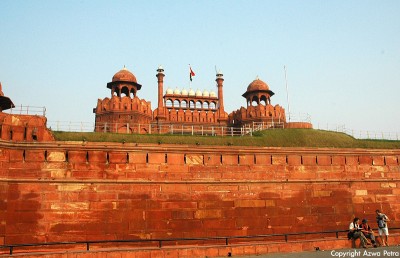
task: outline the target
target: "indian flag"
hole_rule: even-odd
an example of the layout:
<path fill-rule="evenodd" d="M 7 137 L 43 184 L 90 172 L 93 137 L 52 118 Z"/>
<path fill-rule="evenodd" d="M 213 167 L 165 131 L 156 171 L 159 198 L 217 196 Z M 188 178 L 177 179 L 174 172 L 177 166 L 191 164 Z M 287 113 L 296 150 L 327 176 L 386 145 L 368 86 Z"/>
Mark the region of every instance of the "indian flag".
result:
<path fill-rule="evenodd" d="M 190 81 L 192 81 L 192 77 L 196 75 L 195 74 L 192 69 L 191 66 L 189 66 L 190 70 Z"/>

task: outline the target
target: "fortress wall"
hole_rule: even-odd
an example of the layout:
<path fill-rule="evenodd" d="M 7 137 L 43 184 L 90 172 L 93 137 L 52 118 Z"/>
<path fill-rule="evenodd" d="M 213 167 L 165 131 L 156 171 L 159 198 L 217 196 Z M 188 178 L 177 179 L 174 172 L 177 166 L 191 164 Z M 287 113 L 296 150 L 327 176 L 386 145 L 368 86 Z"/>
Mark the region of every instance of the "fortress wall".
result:
<path fill-rule="evenodd" d="M 141 145 L 113 143 L 2 143 L 0 154 L 0 244 L 54 241 L 188 237 L 244 235 L 346 229 L 353 216 L 367 217 L 375 228 L 374 211 L 379 207 L 394 221 L 388 225 L 399 228 L 400 200 L 400 150 L 388 150 L 277 148 L 212 147 L 161 145 Z"/>

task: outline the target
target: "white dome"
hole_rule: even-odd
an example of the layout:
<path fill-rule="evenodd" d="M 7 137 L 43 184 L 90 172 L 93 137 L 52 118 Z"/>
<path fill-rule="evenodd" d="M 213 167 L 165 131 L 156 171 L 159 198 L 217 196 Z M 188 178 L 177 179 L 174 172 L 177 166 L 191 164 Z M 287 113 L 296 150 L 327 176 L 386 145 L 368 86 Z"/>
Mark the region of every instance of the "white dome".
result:
<path fill-rule="evenodd" d="M 202 96 L 202 92 L 199 90 L 197 90 L 195 94 L 197 96 Z"/>
<path fill-rule="evenodd" d="M 188 95 L 188 91 L 184 88 L 183 90 L 182 88 L 181 94 L 187 96 Z"/>
<path fill-rule="evenodd" d="M 204 90 L 202 94 L 204 97 L 209 97 L 210 95 L 208 91 L 206 90 Z"/>
<path fill-rule="evenodd" d="M 216 97 L 216 93 L 213 91 L 210 92 L 210 97 Z"/>
<path fill-rule="evenodd" d="M 174 92 L 173 90 L 173 94 L 178 95 L 182 94 L 181 93 L 181 92 L 178 88 L 175 88 Z"/>
<path fill-rule="evenodd" d="M 195 92 L 191 89 L 190 88 L 188 95 L 191 96 L 195 96 Z"/>
<path fill-rule="evenodd" d="M 171 88 L 167 88 L 166 93 L 167 94 L 173 94 L 173 90 Z"/>

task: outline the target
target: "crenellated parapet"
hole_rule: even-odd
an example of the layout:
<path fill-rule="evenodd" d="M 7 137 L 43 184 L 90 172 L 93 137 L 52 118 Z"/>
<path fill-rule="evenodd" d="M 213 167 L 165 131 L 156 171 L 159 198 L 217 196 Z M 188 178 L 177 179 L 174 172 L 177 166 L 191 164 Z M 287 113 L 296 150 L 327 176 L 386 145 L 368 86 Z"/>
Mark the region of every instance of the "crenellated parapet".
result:
<path fill-rule="evenodd" d="M 270 104 L 266 106 L 262 105 L 254 106 L 250 106 L 246 108 L 242 107 L 237 110 L 232 112 L 229 116 L 228 122 L 233 125 L 242 126 L 247 124 L 251 124 L 253 122 L 258 122 L 275 123 L 277 124 L 286 122 L 285 109 L 279 105 L 272 106 Z"/>
<path fill-rule="evenodd" d="M 150 117 L 152 113 L 151 110 L 151 102 L 135 97 L 134 98 L 124 97 L 121 98 L 114 96 L 111 98 L 98 99 L 97 107 L 95 108 L 95 112 L 99 115 L 112 112 L 134 112 L 141 113 Z"/>

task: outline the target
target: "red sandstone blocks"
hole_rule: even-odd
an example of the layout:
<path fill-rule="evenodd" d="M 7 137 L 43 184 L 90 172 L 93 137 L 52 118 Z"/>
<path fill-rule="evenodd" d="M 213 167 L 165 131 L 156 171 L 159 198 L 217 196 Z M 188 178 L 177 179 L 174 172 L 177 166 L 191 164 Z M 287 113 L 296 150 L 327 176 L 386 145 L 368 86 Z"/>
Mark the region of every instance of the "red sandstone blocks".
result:
<path fill-rule="evenodd" d="M 167 156 L 167 163 L 170 165 L 181 165 L 185 163 L 185 160 L 184 156 L 186 156 L 182 153 L 168 153 Z"/>
<path fill-rule="evenodd" d="M 225 165 L 237 165 L 239 161 L 238 155 L 223 154 L 222 157 L 222 164 Z"/>
<path fill-rule="evenodd" d="M 255 154 L 256 158 L 256 164 L 259 165 L 270 165 L 272 161 L 271 159 L 271 155 L 263 154 Z"/>
<path fill-rule="evenodd" d="M 346 156 L 346 165 L 358 165 L 359 163 L 358 156 Z"/>
<path fill-rule="evenodd" d="M 160 170 L 160 165 L 156 164 L 137 164 L 136 167 L 136 172 L 139 173 L 146 173 L 146 174 L 159 172 Z M 148 175 L 145 176 L 148 177 Z"/>
<path fill-rule="evenodd" d="M 265 207 L 265 200 L 236 200 L 234 201 L 235 207 Z"/>
<path fill-rule="evenodd" d="M 90 157 L 86 154 L 89 154 L 85 151 L 68 151 L 68 162 L 73 163 L 84 163 L 88 162 L 88 157 Z"/>
<path fill-rule="evenodd" d="M 301 162 L 301 156 L 299 155 L 288 155 L 287 158 L 287 164 L 290 165 L 299 165 L 303 164 Z"/>
<path fill-rule="evenodd" d="M 372 165 L 372 157 L 367 155 L 360 155 L 359 158 L 359 164 L 362 165 Z"/>
<path fill-rule="evenodd" d="M 215 219 L 211 219 L 203 220 L 204 228 L 211 229 L 235 229 L 236 227 L 236 223 L 235 219 L 228 219 L 219 218 Z"/>
<path fill-rule="evenodd" d="M 203 165 L 205 161 L 204 158 L 205 158 L 204 155 L 198 154 L 186 154 L 185 157 L 185 161 L 187 165 Z"/>
<path fill-rule="evenodd" d="M 128 162 L 128 154 L 125 152 L 110 152 L 109 155 L 109 163 L 115 163 L 119 164 L 120 163 L 124 164 Z"/>
<path fill-rule="evenodd" d="M 345 165 L 346 163 L 346 158 L 345 156 L 341 156 L 333 155 L 332 158 L 332 165 Z"/>
<path fill-rule="evenodd" d="M 221 218 L 223 213 L 221 209 L 209 209 L 205 210 L 196 210 L 194 213 L 194 218 L 199 219 L 204 219 L 217 218 Z"/>
<path fill-rule="evenodd" d="M 286 165 L 287 163 L 287 159 L 286 155 L 272 155 L 272 164 L 275 165 Z"/>
<path fill-rule="evenodd" d="M 161 207 L 164 209 L 196 209 L 197 207 L 197 202 L 183 201 L 177 201 L 175 202 L 163 202 L 161 203 Z"/>
<path fill-rule="evenodd" d="M 214 195 L 211 195 L 203 194 L 203 198 L 207 200 L 204 200 L 198 201 L 198 208 L 200 209 L 204 209 L 223 208 L 230 208 L 234 207 L 234 201 L 221 201 L 219 200 L 220 198 Z"/>
<path fill-rule="evenodd" d="M 255 156 L 253 155 L 247 154 L 243 154 L 245 155 L 239 155 L 239 164 L 242 165 L 251 165 L 255 164 Z"/>
<path fill-rule="evenodd" d="M 188 193 L 190 190 L 190 186 L 186 184 L 163 184 L 161 187 L 161 192 L 170 193 L 176 192 L 183 193 Z"/>
<path fill-rule="evenodd" d="M 302 164 L 305 165 L 313 166 L 316 165 L 316 156 L 312 155 L 303 155 L 302 158 Z"/>
<path fill-rule="evenodd" d="M 167 159 L 167 157 L 165 153 L 148 153 L 148 163 L 151 164 L 157 164 L 166 163 Z"/>
<path fill-rule="evenodd" d="M 139 164 L 143 164 L 147 163 L 147 153 L 137 152 L 129 152 L 129 163 Z"/>
<path fill-rule="evenodd" d="M 46 158 L 48 162 L 65 162 L 66 160 L 66 156 L 64 151 L 47 151 L 47 156 Z"/>
<path fill-rule="evenodd" d="M 175 164 L 169 165 L 171 164 L 160 164 L 160 171 L 164 172 L 168 172 L 170 176 L 172 172 L 177 174 L 179 178 L 183 178 L 182 177 L 184 173 L 188 173 L 193 167 L 192 167 L 182 164 L 181 165 Z"/>
<path fill-rule="evenodd" d="M 106 163 L 107 161 L 107 152 L 103 151 L 88 151 L 88 159 L 90 163 Z"/>
<path fill-rule="evenodd" d="M 372 157 L 373 161 L 372 159 L 372 164 L 375 166 L 381 166 L 385 165 L 385 157 L 383 156 L 374 156 Z"/>
<path fill-rule="evenodd" d="M 24 151 L 22 150 L 9 150 L 10 158 L 10 162 L 17 161 L 23 161 L 23 159 Z"/>
<path fill-rule="evenodd" d="M 210 166 L 221 165 L 222 161 L 222 156 L 219 154 L 205 154 L 204 157 L 204 164 L 208 166 Z"/>
<path fill-rule="evenodd" d="M 28 162 L 32 161 L 39 162 L 44 162 L 45 160 L 44 151 L 42 150 L 26 150 L 25 153 L 25 161 Z"/>
<path fill-rule="evenodd" d="M 327 155 L 317 155 L 317 164 L 320 166 L 330 166 L 332 163 L 332 157 Z"/>
<path fill-rule="evenodd" d="M 398 157 L 396 156 L 385 156 L 385 159 L 386 165 L 398 165 Z"/>

